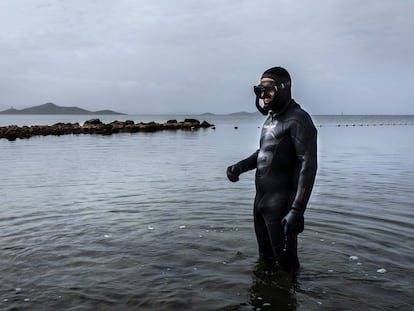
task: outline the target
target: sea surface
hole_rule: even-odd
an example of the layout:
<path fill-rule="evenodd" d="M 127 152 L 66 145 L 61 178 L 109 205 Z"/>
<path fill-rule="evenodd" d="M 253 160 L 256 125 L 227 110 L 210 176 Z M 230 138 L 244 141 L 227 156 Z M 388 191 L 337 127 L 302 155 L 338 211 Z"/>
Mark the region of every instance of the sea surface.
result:
<path fill-rule="evenodd" d="M 193 117 L 215 124 L 215 129 L 116 134 L 111 136 L 88 135 L 42 136 L 12 141 L 0 139 L 0 310 L 347 310 L 414 310 L 414 116 L 313 116 L 318 131 L 318 172 L 312 196 L 305 214 L 305 230 L 299 237 L 299 254 L 301 269 L 297 275 L 265 268 L 259 262 L 253 225 L 254 171 L 243 174 L 238 183 L 230 183 L 225 176 L 226 167 L 248 156 L 257 149 L 263 117 L 258 115 L 234 116 L 96 116 L 105 122 L 117 120 L 156 121 Z M 52 124 L 59 122 L 82 122 L 95 116 L 12 116 L 0 115 L 0 126 L 15 124 L 19 125 Z"/>

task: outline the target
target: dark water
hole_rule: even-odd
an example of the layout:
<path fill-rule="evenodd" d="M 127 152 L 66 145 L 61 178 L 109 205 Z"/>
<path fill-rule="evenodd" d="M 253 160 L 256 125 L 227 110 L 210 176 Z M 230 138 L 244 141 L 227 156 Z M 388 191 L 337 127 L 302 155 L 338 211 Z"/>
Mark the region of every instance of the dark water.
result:
<path fill-rule="evenodd" d="M 258 147 L 259 129 L 264 118 L 256 116 L 241 117 L 207 116 L 206 120 L 216 124 L 216 130 L 122 134 L 102 137 L 89 135 L 34 138 L 12 142 L 0 139 L 0 310 L 412 310 L 414 286 L 414 118 L 410 116 L 314 116 L 319 132 L 319 170 L 313 194 L 307 211 L 305 231 L 300 236 L 299 254 L 302 268 L 296 278 L 283 272 L 266 270 L 259 264 L 252 220 L 252 206 L 254 194 L 254 172 L 245 173 L 235 185 L 225 178 L 226 166 L 251 154 Z M 81 123 L 89 117 L 28 116 L 0 116 L 0 124 L 52 124 L 60 121 Z M 137 121 L 165 121 L 172 116 L 127 116 Z M 101 119 L 107 123 L 118 117 L 107 117 Z"/>

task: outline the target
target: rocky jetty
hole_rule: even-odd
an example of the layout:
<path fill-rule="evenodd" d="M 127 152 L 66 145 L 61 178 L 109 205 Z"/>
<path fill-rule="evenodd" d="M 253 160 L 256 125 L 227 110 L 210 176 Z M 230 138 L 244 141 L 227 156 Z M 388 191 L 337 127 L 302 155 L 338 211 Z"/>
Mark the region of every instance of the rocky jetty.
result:
<path fill-rule="evenodd" d="M 79 134 L 86 134 L 109 135 L 120 133 L 153 132 L 165 130 L 196 130 L 202 128 L 208 128 L 214 126 L 206 121 L 201 122 L 195 119 L 185 119 L 184 121 L 170 120 L 164 123 L 151 122 L 147 123 L 136 123 L 132 120 L 122 121 L 116 121 L 106 124 L 98 119 L 92 119 L 87 121 L 82 126 L 78 123 L 57 123 L 53 125 L 44 125 L 22 126 L 12 125 L 0 127 L 0 139 L 3 138 L 13 141 L 17 139 L 29 138 L 33 136 L 37 136 Z"/>

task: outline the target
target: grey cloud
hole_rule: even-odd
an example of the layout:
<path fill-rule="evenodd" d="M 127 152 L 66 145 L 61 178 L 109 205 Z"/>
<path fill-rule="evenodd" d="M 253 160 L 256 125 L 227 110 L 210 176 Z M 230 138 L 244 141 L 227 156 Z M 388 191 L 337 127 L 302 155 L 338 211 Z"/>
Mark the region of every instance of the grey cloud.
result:
<path fill-rule="evenodd" d="M 3 91 L 0 97 L 0 109 L 11 106 L 24 107 L 51 101 L 61 105 L 76 105 L 93 110 L 108 108 L 134 113 L 199 113 L 207 111 L 224 113 L 242 110 L 254 111 L 252 87 L 264 70 L 275 65 L 286 66 L 293 78 L 294 96 L 312 113 L 414 113 L 408 94 L 411 73 L 414 68 L 413 57 L 413 22 L 411 18 L 414 6 L 406 1 L 256 1 L 126 1 L 10 1 L 0 2 L 0 81 Z M 390 107 L 389 101 L 397 102 Z M 389 90 L 384 85 L 393 86 Z"/>

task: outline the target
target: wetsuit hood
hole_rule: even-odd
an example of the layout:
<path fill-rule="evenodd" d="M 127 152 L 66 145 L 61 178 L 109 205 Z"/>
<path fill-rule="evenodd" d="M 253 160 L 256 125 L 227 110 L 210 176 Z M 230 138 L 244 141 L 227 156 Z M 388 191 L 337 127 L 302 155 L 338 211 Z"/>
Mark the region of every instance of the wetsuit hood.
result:
<path fill-rule="evenodd" d="M 270 78 L 276 82 L 276 93 L 273 99 L 270 103 L 266 104 L 262 107 L 260 106 L 258 97 L 256 97 L 256 107 L 262 114 L 267 115 L 269 111 L 274 111 L 272 112 L 276 114 L 280 114 L 287 110 L 288 106 L 292 99 L 291 94 L 291 79 L 289 74 L 287 70 L 281 67 L 274 67 L 265 71 L 262 75 L 261 79 L 266 78 Z"/>

